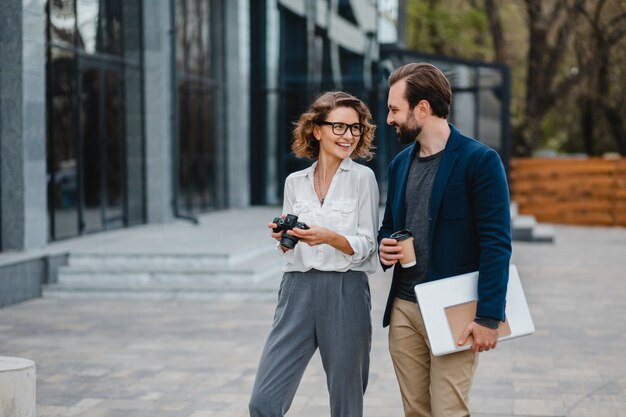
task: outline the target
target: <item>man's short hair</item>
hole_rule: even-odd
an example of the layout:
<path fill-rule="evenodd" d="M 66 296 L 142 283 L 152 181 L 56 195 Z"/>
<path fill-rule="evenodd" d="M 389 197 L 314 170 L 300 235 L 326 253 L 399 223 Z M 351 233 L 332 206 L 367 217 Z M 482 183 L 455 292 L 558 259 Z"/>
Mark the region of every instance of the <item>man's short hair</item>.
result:
<path fill-rule="evenodd" d="M 433 65 L 428 63 L 410 63 L 402 66 L 398 68 L 389 76 L 388 81 L 390 87 L 401 80 L 405 80 L 406 84 L 405 97 L 409 104 L 411 110 L 422 100 L 428 101 L 432 109 L 434 115 L 445 119 L 449 116 L 452 95 L 450 83 L 442 71 Z"/>

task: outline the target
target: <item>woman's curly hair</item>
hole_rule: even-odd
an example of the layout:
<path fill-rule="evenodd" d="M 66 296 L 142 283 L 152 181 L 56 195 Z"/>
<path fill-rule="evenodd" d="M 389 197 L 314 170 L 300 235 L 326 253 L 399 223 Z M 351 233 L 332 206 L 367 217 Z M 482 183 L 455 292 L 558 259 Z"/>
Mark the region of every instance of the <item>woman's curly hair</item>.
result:
<path fill-rule="evenodd" d="M 313 132 L 316 122 L 324 121 L 330 112 L 337 108 L 342 107 L 353 108 L 357 113 L 359 117 L 359 123 L 363 124 L 364 130 L 356 147 L 351 156 L 352 159 L 363 158 L 370 161 L 374 155 L 372 151 L 374 147 L 372 144 L 376 127 L 371 121 L 372 116 L 368 107 L 359 99 L 347 93 L 339 91 L 330 91 L 320 95 L 299 118 L 294 124 L 293 140 L 291 148 L 296 157 L 300 158 L 304 157 L 308 158 L 317 159 L 319 155 L 320 146 L 318 141 L 314 136 Z"/>

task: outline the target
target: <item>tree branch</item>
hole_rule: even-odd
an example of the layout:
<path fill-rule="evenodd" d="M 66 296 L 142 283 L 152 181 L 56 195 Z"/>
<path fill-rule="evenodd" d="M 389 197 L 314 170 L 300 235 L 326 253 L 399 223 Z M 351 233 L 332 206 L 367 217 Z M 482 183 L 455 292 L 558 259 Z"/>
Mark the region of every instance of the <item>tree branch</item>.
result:
<path fill-rule="evenodd" d="M 578 0 L 574 6 L 568 10 L 568 15 L 557 31 L 556 41 L 552 47 L 549 47 L 548 55 L 549 59 L 545 69 L 548 79 L 547 86 L 552 84 L 552 80 L 557 73 L 557 69 L 561 63 L 566 50 L 565 44 L 567 45 L 573 29 L 578 19 L 577 18 L 579 10 L 584 8 L 584 0 Z"/>
<path fill-rule="evenodd" d="M 542 110 L 545 111 L 554 105 L 558 99 L 566 95 L 570 90 L 573 87 L 582 80 L 583 76 L 587 75 L 591 72 L 590 65 L 588 65 L 580 69 L 578 73 L 562 80 L 554 87 L 550 93 L 545 93 L 541 100 L 538 107 Z"/>
<path fill-rule="evenodd" d="M 610 46 L 620 41 L 622 37 L 626 34 L 626 12 L 613 18 L 609 24 L 612 26 L 619 26 L 613 30 L 607 35 L 606 40 L 608 45 Z"/>
<path fill-rule="evenodd" d="M 486 14 L 487 14 L 490 30 L 492 37 L 496 62 L 501 63 L 506 63 L 507 59 L 505 49 L 505 41 L 502 29 L 502 24 L 499 12 L 499 7 L 497 1 L 491 0 L 484 0 Z"/>

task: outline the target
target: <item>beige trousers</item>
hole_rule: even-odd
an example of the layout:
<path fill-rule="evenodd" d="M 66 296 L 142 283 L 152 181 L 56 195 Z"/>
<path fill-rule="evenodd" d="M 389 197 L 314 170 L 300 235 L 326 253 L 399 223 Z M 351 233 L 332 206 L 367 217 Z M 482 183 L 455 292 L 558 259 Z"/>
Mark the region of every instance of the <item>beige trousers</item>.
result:
<path fill-rule="evenodd" d="M 468 350 L 438 357 L 431 355 L 427 336 L 418 306 L 412 302 L 395 298 L 391 315 L 389 333 L 389 347 L 401 393 L 406 417 L 461 417 L 470 416 L 468 402 L 471 383 L 478 361 L 478 355 Z"/>

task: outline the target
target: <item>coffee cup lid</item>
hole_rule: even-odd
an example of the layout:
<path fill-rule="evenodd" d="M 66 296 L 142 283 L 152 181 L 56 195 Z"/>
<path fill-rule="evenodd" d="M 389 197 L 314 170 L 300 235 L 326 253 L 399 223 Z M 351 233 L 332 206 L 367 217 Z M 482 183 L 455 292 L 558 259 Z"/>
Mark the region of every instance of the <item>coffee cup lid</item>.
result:
<path fill-rule="evenodd" d="M 390 237 L 391 239 L 395 239 L 399 241 L 405 240 L 411 237 L 412 237 L 412 233 L 407 229 L 403 229 L 393 233 Z"/>

